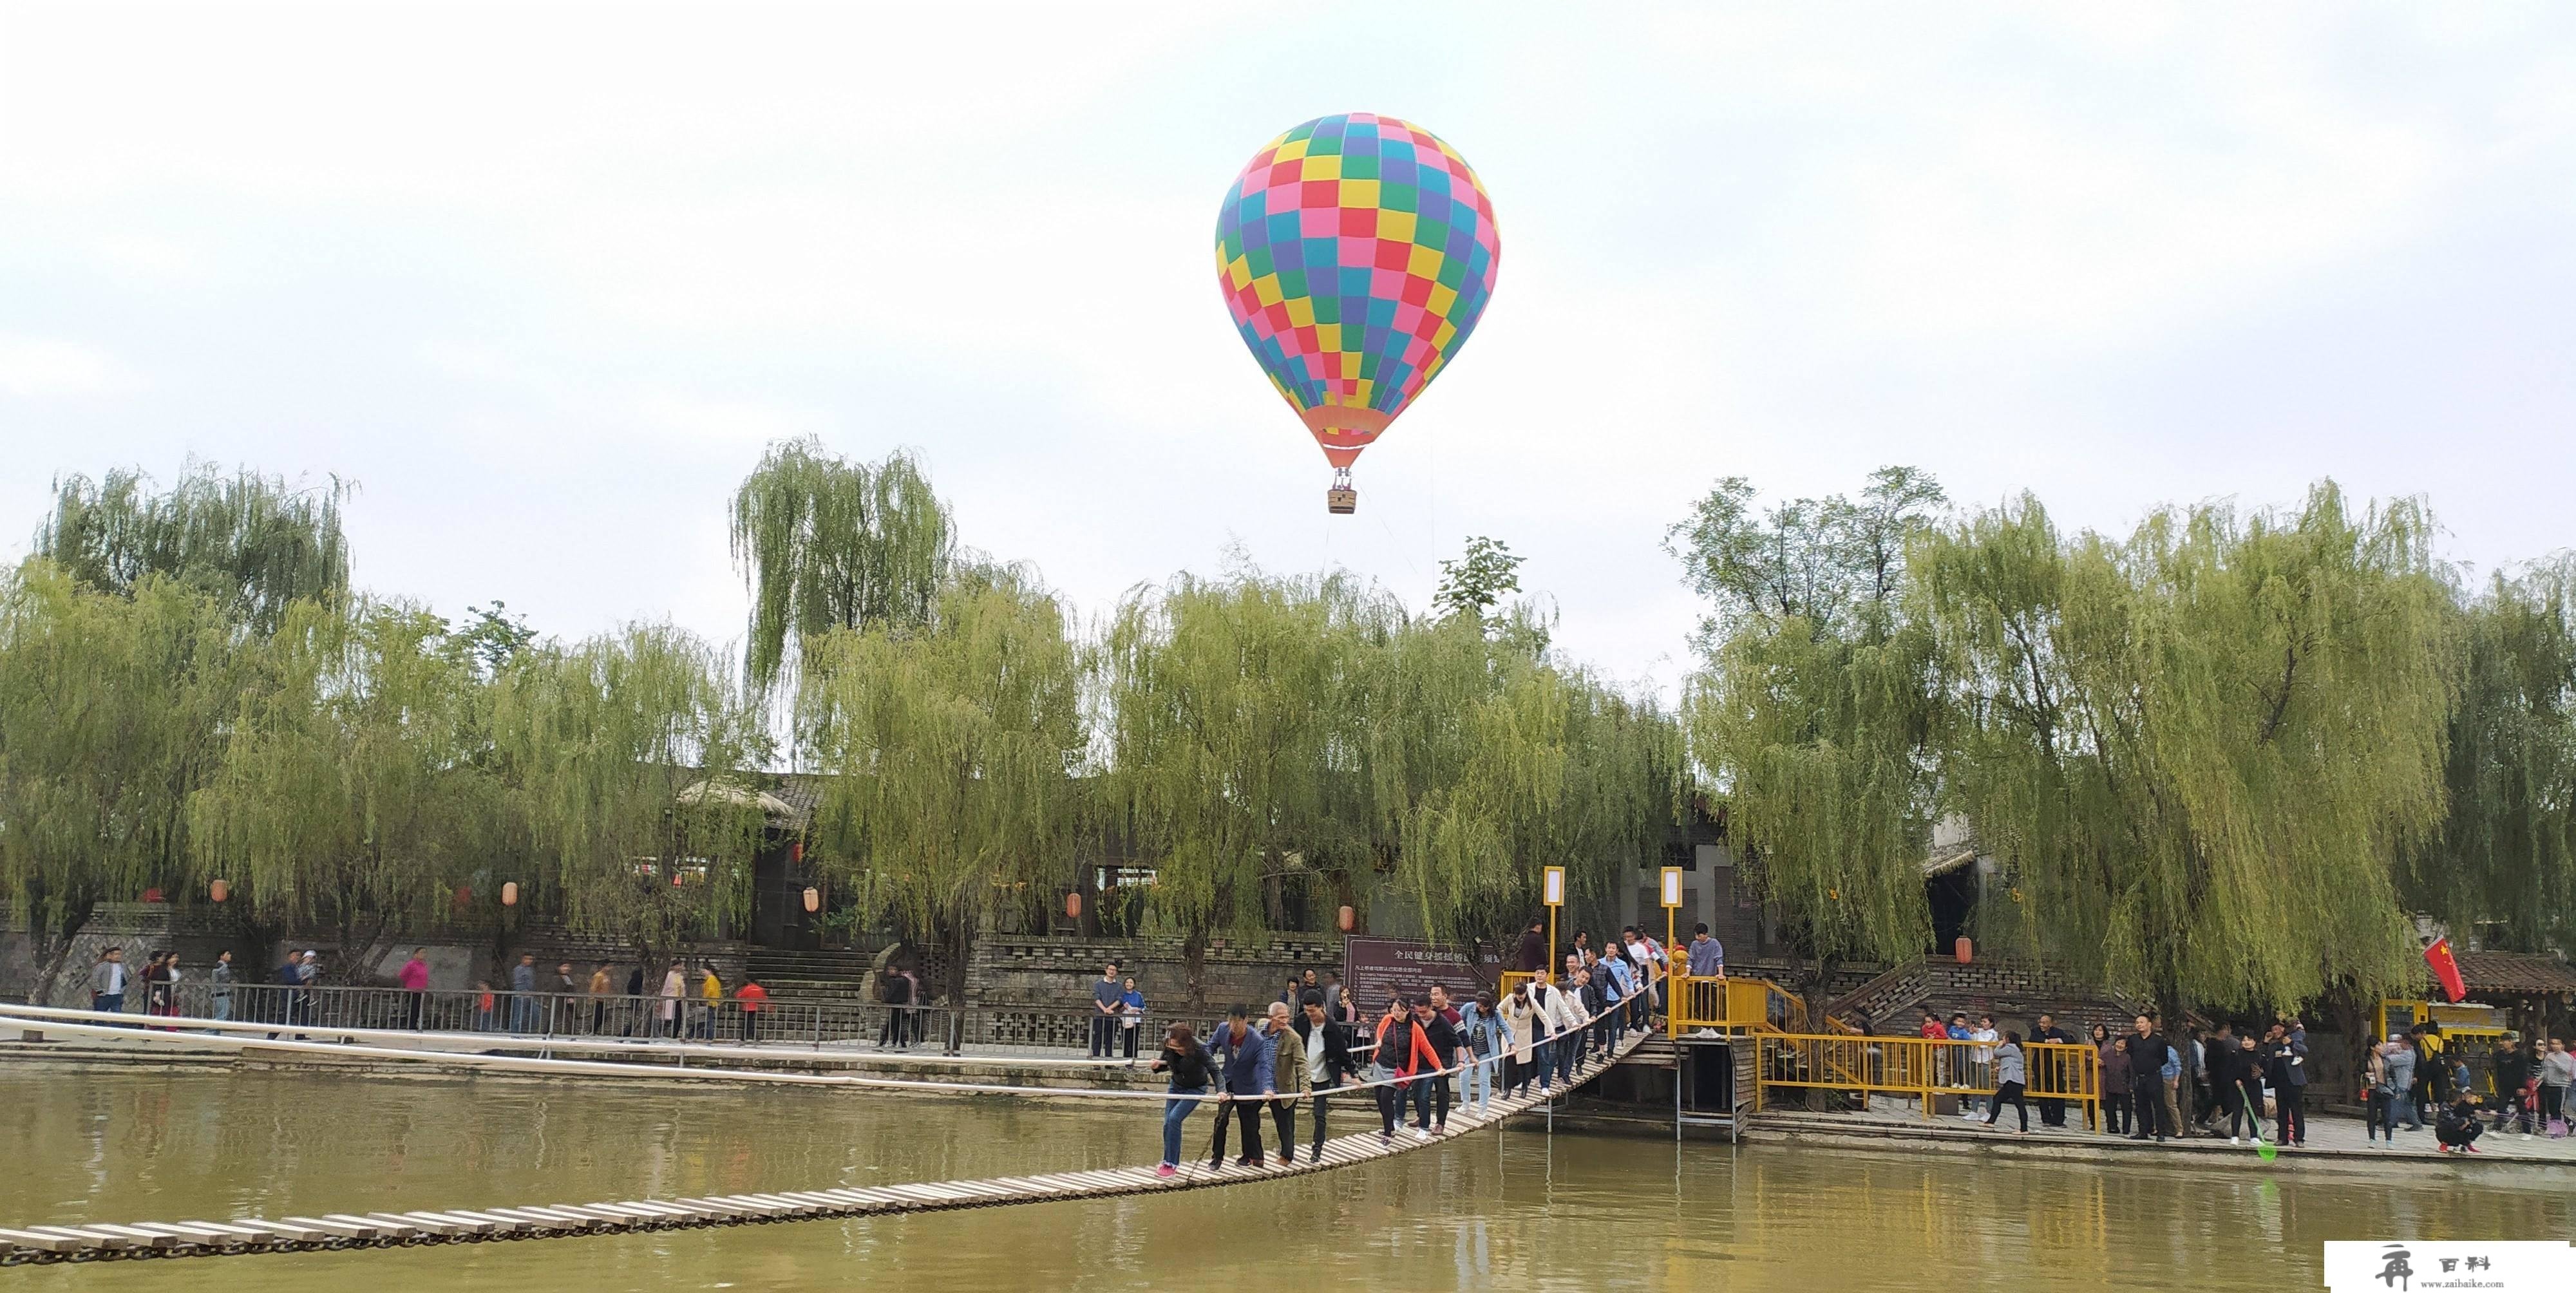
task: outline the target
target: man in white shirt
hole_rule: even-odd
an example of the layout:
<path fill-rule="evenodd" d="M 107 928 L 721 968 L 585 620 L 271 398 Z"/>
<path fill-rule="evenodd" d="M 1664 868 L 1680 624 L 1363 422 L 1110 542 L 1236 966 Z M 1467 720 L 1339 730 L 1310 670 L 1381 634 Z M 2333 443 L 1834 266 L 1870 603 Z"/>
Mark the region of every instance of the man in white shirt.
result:
<path fill-rule="evenodd" d="M 1554 1079 L 1560 1083 L 1569 1081 L 1579 1052 L 1577 1031 L 1589 1020 L 1571 991 L 1546 985 L 1533 985 L 1533 989 L 1546 986 L 1545 994 L 1536 998 L 1540 1006 L 1547 1014 L 1554 1044 Z M 1542 1073 L 1542 1086 L 1546 1085 L 1546 1074 Z"/>

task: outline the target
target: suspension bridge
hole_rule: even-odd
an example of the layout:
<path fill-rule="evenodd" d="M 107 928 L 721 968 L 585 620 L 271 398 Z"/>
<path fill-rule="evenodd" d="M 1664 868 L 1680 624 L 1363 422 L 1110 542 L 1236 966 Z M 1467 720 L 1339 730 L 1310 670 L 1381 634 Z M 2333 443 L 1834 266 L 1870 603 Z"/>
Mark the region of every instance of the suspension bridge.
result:
<path fill-rule="evenodd" d="M 1655 1034 L 1630 1029 L 1577 1065 L 1568 1081 L 1495 1099 L 1481 1111 L 1453 1104 L 1444 1135 L 1424 1141 L 1405 1133 L 1385 1140 L 1374 1130 L 1327 1140 L 1321 1153 L 1257 1166 L 1192 1163 L 1165 1177 L 1151 1164 L 1109 1169 L 855 1188 L 450 1210 L 0 1228 L 0 1264 L 221 1256 L 537 1239 L 919 1213 L 1231 1186 L 1337 1170 L 1434 1147 L 1540 1108 L 1601 1075 Z M 211 1046 L 250 1053 L 427 1062 L 489 1072 L 569 1076 L 638 1076 L 759 1084 L 842 1086 L 946 1095 L 1160 1102 L 1171 1097 L 1159 1091 L 1031 1086 L 708 1065 L 642 1068 L 632 1063 L 458 1050 L 456 1046 L 535 1048 L 523 1039 L 339 1029 L 308 1030 L 328 1040 L 265 1037 L 276 1025 L 168 1017 L 140 1029 L 128 1017 L 42 1007 L 0 1006 L 0 1025 L 55 1036 L 131 1044 Z M 708 1045 L 689 1048 L 707 1058 L 769 1059 L 757 1047 Z M 620 1042 L 550 1039 L 543 1049 L 573 1054 L 621 1048 Z M 1380 1080 L 1334 1090 L 1370 1113 Z"/>

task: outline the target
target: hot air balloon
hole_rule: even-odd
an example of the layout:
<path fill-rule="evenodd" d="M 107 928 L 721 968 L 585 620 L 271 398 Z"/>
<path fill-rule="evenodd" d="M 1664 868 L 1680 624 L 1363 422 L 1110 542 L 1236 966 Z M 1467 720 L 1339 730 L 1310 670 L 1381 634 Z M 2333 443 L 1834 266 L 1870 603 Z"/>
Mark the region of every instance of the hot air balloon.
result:
<path fill-rule="evenodd" d="M 1291 129 L 1257 152 L 1231 189 L 1220 212 L 1216 254 L 1221 286 L 1239 333 L 1276 388 L 1306 424 L 1336 471 L 1327 510 L 1347 514 L 1356 509 L 1350 469 L 1359 452 L 1377 439 L 1466 343 L 1489 301 L 1500 250 L 1490 200 L 1465 160 L 1430 132 L 1394 118 L 1354 112 L 1319 118 Z"/>

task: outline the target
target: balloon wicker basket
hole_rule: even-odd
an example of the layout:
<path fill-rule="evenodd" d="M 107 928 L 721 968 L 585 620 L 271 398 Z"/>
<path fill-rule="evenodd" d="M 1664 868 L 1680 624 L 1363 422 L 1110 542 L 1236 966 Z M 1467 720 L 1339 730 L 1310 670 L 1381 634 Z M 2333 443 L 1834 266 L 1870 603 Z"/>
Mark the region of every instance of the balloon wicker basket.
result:
<path fill-rule="evenodd" d="M 1355 489 L 1344 486 L 1337 486 L 1327 490 L 1328 513 L 1346 515 L 1354 513 L 1356 508 L 1357 494 Z"/>

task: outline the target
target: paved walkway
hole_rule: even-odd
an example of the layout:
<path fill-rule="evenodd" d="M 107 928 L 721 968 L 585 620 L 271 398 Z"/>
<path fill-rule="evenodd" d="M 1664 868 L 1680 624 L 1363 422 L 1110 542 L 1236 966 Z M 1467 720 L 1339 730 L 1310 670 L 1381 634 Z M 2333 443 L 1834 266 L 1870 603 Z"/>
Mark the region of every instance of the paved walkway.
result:
<path fill-rule="evenodd" d="M 1969 1132 L 1999 1140 L 2039 1144 L 2059 1143 L 2099 1148 L 2126 1148 L 2139 1142 L 2076 1128 L 2062 1131 L 2042 1128 L 2034 1109 L 2031 1130 L 2026 1137 L 2015 1130 L 2019 1121 L 2008 1107 L 1999 1126 L 1988 1129 L 1981 1115 L 1974 1121 L 1958 1115 L 1925 1119 L 1918 1113 L 1875 1110 L 1865 1113 L 1810 1114 L 1782 1110 L 1778 1116 L 1803 1128 L 1837 1124 L 1855 1129 L 1871 1127 L 1889 1130 Z M 2438 1151 L 2429 1123 L 2421 1133 L 2399 1129 L 2394 1149 L 2385 1140 L 2366 1144 L 2364 1122 L 2345 1115 L 2318 1115 L 2309 1122 L 2305 1152 L 2330 1151 L 2340 1156 L 2398 1159 L 2451 1157 Z M 2478 1157 L 2576 1163 L 2576 1136 L 2555 1139 L 2488 1132 L 2477 1139 Z M 2164 1147 L 2256 1153 L 2250 1138 L 2231 1148 L 2224 1134 L 2169 1138 Z M 2278 1152 L 2292 1156 L 2303 1151 L 2295 1147 Z"/>

